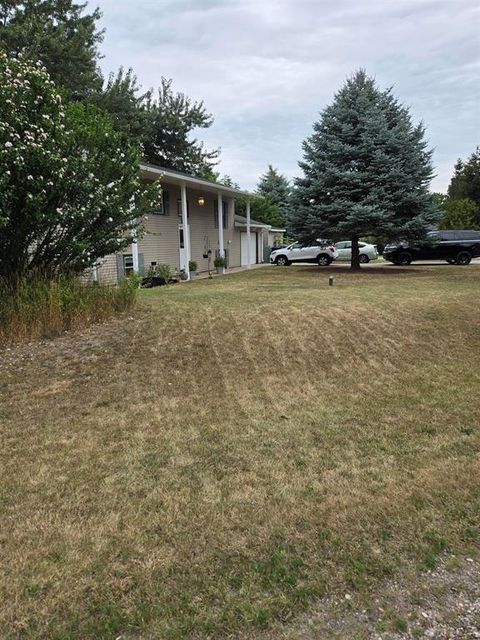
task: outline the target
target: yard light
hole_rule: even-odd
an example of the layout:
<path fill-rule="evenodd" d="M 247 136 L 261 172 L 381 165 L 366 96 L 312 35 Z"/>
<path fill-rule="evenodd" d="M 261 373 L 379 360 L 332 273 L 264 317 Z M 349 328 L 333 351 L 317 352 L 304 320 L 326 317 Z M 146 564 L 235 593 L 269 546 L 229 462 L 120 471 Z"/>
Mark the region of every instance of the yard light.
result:
<path fill-rule="evenodd" d="M 205 202 L 205 198 L 203 196 L 199 196 L 198 201 L 198 205 L 200 206 L 204 206 Z"/>

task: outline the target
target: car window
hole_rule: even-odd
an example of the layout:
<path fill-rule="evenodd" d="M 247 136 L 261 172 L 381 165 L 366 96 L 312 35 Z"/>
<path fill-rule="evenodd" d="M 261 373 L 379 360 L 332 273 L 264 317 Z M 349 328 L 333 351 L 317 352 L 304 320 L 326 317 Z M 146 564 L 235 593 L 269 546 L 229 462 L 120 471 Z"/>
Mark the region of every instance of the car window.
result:
<path fill-rule="evenodd" d="M 480 231 L 470 230 L 459 230 L 455 232 L 456 236 L 457 239 L 462 240 L 480 240 Z"/>
<path fill-rule="evenodd" d="M 347 249 L 351 249 L 351 242 L 345 242 L 345 244 L 344 248 Z"/>
<path fill-rule="evenodd" d="M 449 241 L 457 239 L 456 238 L 456 232 L 454 231 L 441 231 L 439 235 L 441 240 L 445 241 Z"/>
<path fill-rule="evenodd" d="M 339 243 L 335 243 L 337 244 L 335 245 L 337 249 L 342 249 L 344 248 L 346 243 L 344 242 L 337 242 Z"/>
<path fill-rule="evenodd" d="M 361 249 L 362 248 L 366 246 L 366 243 L 360 242 L 359 241 L 358 245 Z"/>

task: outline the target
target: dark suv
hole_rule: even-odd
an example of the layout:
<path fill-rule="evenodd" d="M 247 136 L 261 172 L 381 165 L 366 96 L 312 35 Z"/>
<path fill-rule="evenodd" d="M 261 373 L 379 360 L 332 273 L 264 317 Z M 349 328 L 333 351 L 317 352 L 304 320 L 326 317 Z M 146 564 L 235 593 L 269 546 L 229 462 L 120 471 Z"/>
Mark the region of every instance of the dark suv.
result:
<path fill-rule="evenodd" d="M 386 245 L 383 254 L 384 259 L 399 265 L 407 265 L 416 260 L 445 260 L 451 264 L 466 265 L 470 263 L 473 257 L 480 257 L 480 231 L 470 230 L 446 230 L 428 232 L 426 240 L 419 242 L 400 241 Z"/>

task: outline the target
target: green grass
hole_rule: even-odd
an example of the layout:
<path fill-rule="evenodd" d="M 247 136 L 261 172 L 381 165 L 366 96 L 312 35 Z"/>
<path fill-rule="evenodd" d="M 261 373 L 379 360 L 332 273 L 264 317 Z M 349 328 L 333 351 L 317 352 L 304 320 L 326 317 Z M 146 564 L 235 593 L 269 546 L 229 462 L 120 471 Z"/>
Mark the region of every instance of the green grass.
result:
<path fill-rule="evenodd" d="M 3 552 L 0 580 L 0 625 L 6 638 L 104 639 L 117 638 L 251 638 L 311 607 L 326 593 L 367 592 L 407 564 L 422 572 L 434 566 L 444 552 L 477 554 L 479 535 L 480 378 L 478 369 L 480 268 L 443 266 L 404 269 L 374 266 L 352 275 L 346 267 L 266 269 L 142 292 L 136 316 L 114 319 L 111 323 L 33 347 L 13 349 L 3 361 L 0 382 L 2 434 L 0 500 Z M 335 274 L 335 287 L 328 287 L 328 274 Z"/>

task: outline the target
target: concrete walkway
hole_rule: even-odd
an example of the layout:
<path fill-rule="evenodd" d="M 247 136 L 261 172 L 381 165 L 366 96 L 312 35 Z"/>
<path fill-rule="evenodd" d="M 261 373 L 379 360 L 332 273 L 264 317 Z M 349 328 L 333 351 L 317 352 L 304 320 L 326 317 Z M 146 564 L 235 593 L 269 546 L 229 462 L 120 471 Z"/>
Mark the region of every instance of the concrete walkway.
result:
<path fill-rule="evenodd" d="M 243 266 L 239 267 L 227 268 L 224 275 L 227 276 L 231 274 L 249 270 L 248 269 L 247 266 Z M 259 264 L 253 264 L 250 266 L 250 270 L 261 268 L 269 267 L 273 266 L 269 263 L 263 263 Z M 210 278 L 208 272 L 202 272 L 192 278 L 193 281 L 200 279 Z M 219 274 L 218 275 L 214 266 L 211 272 L 213 277 L 224 277 Z"/>

